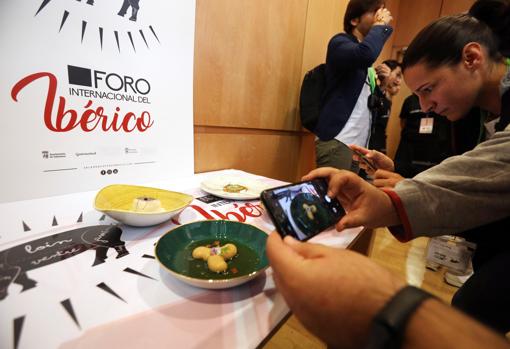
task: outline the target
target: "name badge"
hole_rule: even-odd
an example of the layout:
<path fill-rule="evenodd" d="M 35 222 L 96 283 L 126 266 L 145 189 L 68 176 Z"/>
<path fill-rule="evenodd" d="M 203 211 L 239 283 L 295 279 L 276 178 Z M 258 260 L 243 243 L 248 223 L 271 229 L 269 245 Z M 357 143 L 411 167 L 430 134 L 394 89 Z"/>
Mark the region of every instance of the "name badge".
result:
<path fill-rule="evenodd" d="M 427 117 L 429 118 L 421 118 L 420 123 L 419 133 L 422 134 L 431 134 L 433 131 L 434 118 Z"/>

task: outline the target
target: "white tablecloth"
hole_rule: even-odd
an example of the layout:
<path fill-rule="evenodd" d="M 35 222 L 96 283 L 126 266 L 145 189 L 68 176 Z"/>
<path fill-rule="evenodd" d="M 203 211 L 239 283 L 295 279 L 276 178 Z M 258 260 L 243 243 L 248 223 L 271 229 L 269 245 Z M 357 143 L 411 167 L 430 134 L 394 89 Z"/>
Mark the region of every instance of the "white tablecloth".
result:
<path fill-rule="evenodd" d="M 257 346 L 285 316 L 289 310 L 274 285 L 270 267 L 264 275 L 242 286 L 224 290 L 208 290 L 191 287 L 175 279 L 161 268 L 154 258 L 154 245 L 159 237 L 180 223 L 211 218 L 224 218 L 249 222 L 269 233 L 274 227 L 258 201 L 237 201 L 221 200 L 208 204 L 196 199 L 181 214 L 178 221 L 169 221 L 149 228 L 137 228 L 121 225 L 122 239 L 129 254 L 118 258 L 115 250 L 109 249 L 105 263 L 93 266 L 95 251 L 87 251 L 59 262 L 27 271 L 27 276 L 38 284 L 22 292 L 22 286 L 9 281 L 12 275 L 2 276 L 2 257 L 9 248 L 22 245 L 43 237 L 83 227 L 116 222 L 93 209 L 92 205 L 96 192 L 87 192 L 70 195 L 1 204 L 0 251 L 0 291 L 5 290 L 4 297 L 0 302 L 0 348 L 207 348 L 252 348 Z M 278 186 L 281 182 L 235 170 L 225 170 L 199 174 L 192 177 L 147 184 L 160 188 L 188 193 L 197 198 L 208 195 L 199 189 L 201 181 L 208 176 L 226 174 L 253 176 Z M 362 229 L 352 229 L 339 233 L 331 229 L 315 237 L 312 241 L 346 248 Z"/>

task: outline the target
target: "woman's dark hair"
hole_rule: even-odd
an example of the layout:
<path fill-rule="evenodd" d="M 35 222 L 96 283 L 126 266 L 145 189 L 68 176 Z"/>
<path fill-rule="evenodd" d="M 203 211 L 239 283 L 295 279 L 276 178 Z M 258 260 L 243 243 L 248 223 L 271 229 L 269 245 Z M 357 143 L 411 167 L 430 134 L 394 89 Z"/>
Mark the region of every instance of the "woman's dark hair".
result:
<path fill-rule="evenodd" d="M 397 60 L 389 59 L 382 62 L 382 63 L 388 66 L 391 70 L 392 71 L 396 69 L 398 67 L 402 67 L 401 62 L 400 64 Z"/>
<path fill-rule="evenodd" d="M 465 45 L 471 42 L 478 42 L 486 48 L 490 57 L 495 60 L 499 59 L 501 55 L 498 49 L 498 39 L 491 29 L 483 22 L 468 14 L 457 15 L 442 17 L 428 25 L 418 33 L 407 49 L 404 56 L 402 66 L 403 70 L 420 62 L 424 62 L 429 68 L 435 68 L 441 65 L 453 65 L 461 62 L 463 49 Z"/>
<path fill-rule="evenodd" d="M 506 57 L 510 57 L 510 0 L 477 0 L 472 6 L 469 11 L 469 14 L 488 25 L 499 39 L 499 50 L 502 55 Z"/>
<path fill-rule="evenodd" d="M 351 23 L 351 20 L 361 17 L 364 14 L 368 12 L 375 11 L 385 4 L 384 0 L 352 0 L 348 3 L 344 18 L 344 29 L 346 33 L 352 34 L 354 27 Z"/>

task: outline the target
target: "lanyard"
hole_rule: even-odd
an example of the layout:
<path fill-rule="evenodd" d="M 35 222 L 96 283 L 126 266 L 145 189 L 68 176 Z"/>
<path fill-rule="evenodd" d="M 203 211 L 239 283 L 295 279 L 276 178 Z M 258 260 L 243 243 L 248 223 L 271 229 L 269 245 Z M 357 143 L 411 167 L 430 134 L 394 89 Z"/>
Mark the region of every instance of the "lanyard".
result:
<path fill-rule="evenodd" d="M 373 67 L 369 67 L 371 68 L 368 68 L 368 76 L 371 93 L 373 94 L 375 90 L 376 82 L 376 75 L 375 70 Z"/>

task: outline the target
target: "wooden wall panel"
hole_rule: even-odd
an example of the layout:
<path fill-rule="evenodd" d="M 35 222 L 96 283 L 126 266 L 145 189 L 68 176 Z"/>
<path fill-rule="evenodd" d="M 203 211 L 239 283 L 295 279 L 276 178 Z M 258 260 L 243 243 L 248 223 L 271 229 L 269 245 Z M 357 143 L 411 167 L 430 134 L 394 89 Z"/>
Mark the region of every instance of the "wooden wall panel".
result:
<path fill-rule="evenodd" d="M 214 127 L 199 127 L 195 126 L 195 172 L 201 172 L 229 168 L 233 168 L 286 181 L 297 181 L 297 166 L 300 155 L 299 151 L 302 135 L 298 133 L 269 131 Z"/>
<path fill-rule="evenodd" d="M 418 32 L 429 23 L 438 17 L 441 11 L 442 0 L 404 0 L 400 2 L 397 31 L 395 33 L 395 38 L 393 43 L 394 47 L 400 47 L 407 46 Z"/>
<path fill-rule="evenodd" d="M 456 14 L 468 11 L 471 6 L 474 2 L 474 0 L 443 0 L 443 3 L 440 16 L 444 16 L 449 15 Z"/>
<path fill-rule="evenodd" d="M 314 136 L 300 129 L 297 111 L 299 91 L 303 75 L 307 70 L 325 59 L 326 48 L 329 38 L 342 29 L 342 18 L 348 0 L 292 0 L 259 0 L 255 1 L 225 0 L 197 0 L 195 44 L 194 117 L 195 131 L 195 171 L 200 172 L 224 168 L 235 168 L 289 181 L 295 181 L 314 167 L 315 161 Z M 239 150 L 249 150 L 248 154 Z"/>
<path fill-rule="evenodd" d="M 195 167 L 196 173 L 225 168 L 235 168 L 287 181 L 295 181 L 315 167 L 314 135 L 300 129 L 297 111 L 300 84 L 306 71 L 325 60 L 327 43 L 334 34 L 343 30 L 343 17 L 348 0 L 197 0 L 196 17 L 194 83 Z M 400 0 L 388 0 L 387 5 L 396 18 Z M 391 42 L 381 56 L 381 60 L 389 58 Z"/>
<path fill-rule="evenodd" d="M 251 1 L 229 0 L 198 0 L 196 13 L 194 104 L 195 124 L 200 125 L 293 130 L 299 130 L 296 114 L 296 109 L 301 79 L 303 48 L 308 0 L 263 0 Z"/>
<path fill-rule="evenodd" d="M 400 0 L 387 0 L 385 5 L 387 9 L 391 12 L 393 19 L 390 25 L 394 28 L 394 32 L 390 37 L 385 44 L 381 53 L 374 66 L 376 66 L 386 59 L 395 58 L 392 54 L 393 47 L 395 39 L 396 34 L 396 30 L 398 27 L 398 16 L 399 12 Z M 407 0 L 402 0 L 405 1 Z"/>
<path fill-rule="evenodd" d="M 331 37 L 339 32 L 343 31 L 343 18 L 348 1 L 329 0 L 313 1 L 308 1 L 308 8 L 303 51 L 302 56 L 303 56 L 302 69 L 302 77 L 309 70 L 320 63 L 324 63 L 326 58 L 327 45 Z"/>

